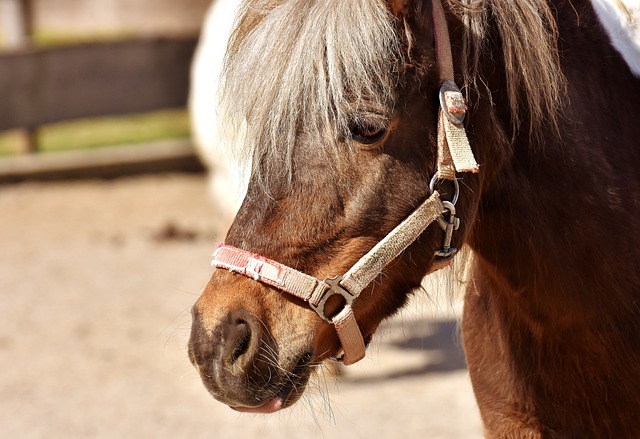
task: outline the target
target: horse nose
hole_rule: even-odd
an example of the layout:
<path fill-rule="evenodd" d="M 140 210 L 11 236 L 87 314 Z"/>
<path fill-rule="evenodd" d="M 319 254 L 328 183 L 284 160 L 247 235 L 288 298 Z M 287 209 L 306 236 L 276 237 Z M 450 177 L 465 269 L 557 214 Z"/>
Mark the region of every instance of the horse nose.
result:
<path fill-rule="evenodd" d="M 257 319 L 244 310 L 233 311 L 217 322 L 210 322 L 200 317 L 198 311 L 194 309 L 194 314 L 189 349 L 191 361 L 204 372 L 213 372 L 215 376 L 219 376 L 224 371 L 229 372 L 233 375 L 240 375 L 248 370 L 259 350 L 260 338 L 260 332 Z"/>
<path fill-rule="evenodd" d="M 208 314 L 206 306 L 201 313 L 197 304 L 194 308 L 191 335 L 189 342 L 189 357 L 198 371 L 204 385 L 215 398 L 232 407 L 253 407 L 265 403 L 269 398 L 273 398 L 273 391 L 269 387 L 275 385 L 271 378 L 277 374 L 274 363 L 277 359 L 277 351 L 263 326 L 259 317 L 242 308 L 232 311 L 227 310 Z M 265 352 L 274 353 L 266 356 Z"/>
<path fill-rule="evenodd" d="M 245 371 L 255 355 L 258 346 L 254 319 L 240 313 L 236 313 L 231 318 L 231 322 L 228 326 L 227 331 L 227 335 L 221 354 L 223 364 L 234 370 L 238 369 L 241 371 Z"/>

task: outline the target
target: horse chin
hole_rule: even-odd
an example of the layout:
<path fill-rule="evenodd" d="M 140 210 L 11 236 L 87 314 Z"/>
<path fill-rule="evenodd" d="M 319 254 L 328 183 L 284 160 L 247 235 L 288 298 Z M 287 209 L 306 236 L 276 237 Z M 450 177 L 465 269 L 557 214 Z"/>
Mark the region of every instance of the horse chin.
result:
<path fill-rule="evenodd" d="M 309 378 L 309 374 L 308 373 L 303 376 L 293 379 L 283 386 L 275 397 L 263 404 L 255 407 L 235 406 L 230 406 L 233 410 L 244 413 L 267 414 L 271 414 L 292 406 L 300 399 L 306 388 Z"/>
<path fill-rule="evenodd" d="M 313 370 L 309 363 L 307 354 L 300 359 L 296 366 L 290 372 L 283 372 L 284 379 L 284 383 L 279 386 L 275 386 L 274 392 L 276 396 L 261 404 L 254 406 L 230 405 L 229 407 L 239 412 L 245 413 L 268 414 L 276 412 L 294 405 L 301 397 L 306 389 L 308 383 Z"/>

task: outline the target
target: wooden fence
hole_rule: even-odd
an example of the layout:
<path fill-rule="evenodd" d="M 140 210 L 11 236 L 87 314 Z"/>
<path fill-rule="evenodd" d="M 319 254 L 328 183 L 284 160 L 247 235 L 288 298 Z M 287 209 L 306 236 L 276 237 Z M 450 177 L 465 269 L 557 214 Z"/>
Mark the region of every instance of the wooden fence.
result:
<path fill-rule="evenodd" d="M 22 129 L 25 134 L 25 150 L 37 153 L 37 128 L 42 125 L 81 118 L 129 114 L 165 109 L 186 107 L 189 90 L 190 67 L 197 43 L 197 35 L 178 37 L 139 37 L 127 40 L 96 43 L 85 43 L 53 47 L 35 47 L 30 43 L 33 25 L 33 0 L 5 0 L 3 22 L 5 26 L 5 50 L 0 52 L 0 131 Z M 0 162 L 0 183 L 36 178 L 56 178 L 60 176 L 108 176 L 141 171 L 145 169 L 179 168 L 187 170 L 201 169 L 190 145 L 184 142 L 160 143 L 143 149 L 110 150 L 50 155 L 31 154 L 13 157 L 4 157 Z"/>
<path fill-rule="evenodd" d="M 184 107 L 187 100 L 189 84 L 189 66 L 196 46 L 197 38 L 150 38 L 116 42 L 86 44 L 0 53 L 0 131 L 15 128 L 29 128 L 44 124 L 84 117 L 122 114 L 150 111 L 158 109 Z"/>
<path fill-rule="evenodd" d="M 52 48 L 32 49 L 0 53 L 0 131 L 24 127 L 30 152 L 37 152 L 37 138 L 34 134 L 40 125 L 79 118 L 144 112 L 162 109 L 186 107 L 189 88 L 190 66 L 197 42 L 197 37 L 185 38 L 150 38 L 116 42 L 84 44 Z M 39 179 L 92 177 L 109 177 L 167 170 L 198 171 L 202 169 L 191 147 L 183 141 L 168 145 L 162 143 L 128 151 L 105 150 L 104 154 L 95 152 L 47 155 L 31 154 L 24 156 L 2 158 L 0 162 L 0 183 Z"/>

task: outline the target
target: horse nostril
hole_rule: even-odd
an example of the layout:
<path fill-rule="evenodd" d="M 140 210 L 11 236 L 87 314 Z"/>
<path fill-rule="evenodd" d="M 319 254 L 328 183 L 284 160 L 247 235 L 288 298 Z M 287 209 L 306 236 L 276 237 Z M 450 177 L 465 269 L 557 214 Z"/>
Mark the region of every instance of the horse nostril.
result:
<path fill-rule="evenodd" d="M 249 350 L 251 338 L 251 329 L 248 323 L 243 320 L 237 320 L 235 330 L 236 333 L 234 338 L 237 340 L 236 345 L 231 357 L 231 364 L 234 364 Z"/>

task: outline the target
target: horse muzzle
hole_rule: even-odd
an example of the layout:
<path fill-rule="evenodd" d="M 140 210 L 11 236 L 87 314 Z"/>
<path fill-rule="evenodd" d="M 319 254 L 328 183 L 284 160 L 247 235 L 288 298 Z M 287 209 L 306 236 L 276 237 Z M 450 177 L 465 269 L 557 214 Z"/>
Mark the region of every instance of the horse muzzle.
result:
<path fill-rule="evenodd" d="M 206 291 L 192 310 L 193 320 L 188 348 L 190 361 L 198 371 L 204 385 L 214 398 L 240 412 L 271 413 L 290 406 L 296 402 L 303 393 L 313 370 L 314 350 L 310 343 L 301 338 L 288 337 L 277 343 L 269 327 L 269 316 L 259 310 L 257 301 L 253 303 L 254 307 L 237 306 L 235 301 L 224 303 L 220 291 Z M 219 297 L 213 307 L 211 301 L 212 297 Z"/>

